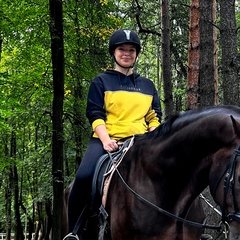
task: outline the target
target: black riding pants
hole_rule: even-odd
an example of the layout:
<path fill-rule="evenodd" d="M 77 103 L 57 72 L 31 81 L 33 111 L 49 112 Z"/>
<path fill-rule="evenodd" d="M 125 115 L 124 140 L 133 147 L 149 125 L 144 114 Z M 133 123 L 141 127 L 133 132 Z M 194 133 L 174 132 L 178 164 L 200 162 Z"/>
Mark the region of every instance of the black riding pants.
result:
<path fill-rule="evenodd" d="M 90 140 L 89 144 L 81 163 L 77 171 L 74 183 L 71 191 L 69 196 L 68 209 L 68 224 L 69 232 L 72 232 L 81 212 L 86 204 L 91 200 L 91 187 L 94 171 L 98 160 L 102 155 L 106 153 L 101 142 L 98 138 L 93 138 L 93 136 Z"/>

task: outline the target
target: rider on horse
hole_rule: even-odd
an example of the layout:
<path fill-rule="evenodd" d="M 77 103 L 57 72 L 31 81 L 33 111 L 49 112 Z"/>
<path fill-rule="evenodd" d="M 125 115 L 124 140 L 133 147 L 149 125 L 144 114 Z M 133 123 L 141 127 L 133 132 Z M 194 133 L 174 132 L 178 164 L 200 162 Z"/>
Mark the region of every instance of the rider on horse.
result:
<path fill-rule="evenodd" d="M 140 134 L 153 130 L 160 125 L 160 120 L 162 115 L 159 98 L 154 83 L 150 80 L 141 76 L 132 70 L 141 49 L 140 39 L 134 31 L 121 29 L 114 32 L 111 37 L 109 43 L 109 52 L 115 62 L 115 66 L 114 70 L 108 70 L 101 74 L 95 77 L 90 86 L 87 102 L 86 114 L 93 129 L 93 132 L 87 149 L 77 172 L 75 180 L 70 193 L 68 205 L 68 229 L 71 234 L 78 219 L 85 206 L 88 205 L 91 199 L 91 187 L 94 170 L 99 158 L 107 152 L 112 152 L 118 150 L 118 140 L 136 134 Z"/>

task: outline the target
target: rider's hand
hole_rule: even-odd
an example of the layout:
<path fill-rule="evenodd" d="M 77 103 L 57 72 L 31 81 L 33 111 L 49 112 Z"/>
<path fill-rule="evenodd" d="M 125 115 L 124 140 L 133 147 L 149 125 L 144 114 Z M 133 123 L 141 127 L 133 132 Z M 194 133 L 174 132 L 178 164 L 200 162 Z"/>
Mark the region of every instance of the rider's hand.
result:
<path fill-rule="evenodd" d="M 106 129 L 105 125 L 100 125 L 96 127 L 95 130 L 96 133 L 100 139 L 103 145 L 104 150 L 106 150 L 108 152 L 112 152 L 117 150 L 118 149 L 118 145 L 116 140 L 112 140 L 108 134 L 106 130 Z"/>
<path fill-rule="evenodd" d="M 109 152 L 112 152 L 117 150 L 118 149 L 118 145 L 116 140 L 109 139 L 108 141 L 104 141 L 103 144 L 104 151 L 105 150 Z"/>

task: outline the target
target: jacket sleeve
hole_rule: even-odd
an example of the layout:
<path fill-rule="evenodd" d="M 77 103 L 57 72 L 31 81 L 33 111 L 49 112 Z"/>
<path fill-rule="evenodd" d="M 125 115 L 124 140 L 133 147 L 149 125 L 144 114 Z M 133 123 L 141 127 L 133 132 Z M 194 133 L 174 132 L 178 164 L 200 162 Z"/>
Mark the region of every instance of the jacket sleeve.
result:
<path fill-rule="evenodd" d="M 148 122 L 149 127 L 155 127 L 159 126 L 160 122 L 161 122 L 162 114 L 160 103 L 160 100 L 156 89 L 154 85 L 153 86 L 153 97 L 152 104 L 146 116 L 145 117 L 147 124 Z"/>
<path fill-rule="evenodd" d="M 99 125 L 105 124 L 106 114 L 106 112 L 104 108 L 104 90 L 100 75 L 99 77 L 98 75 L 92 82 L 90 85 L 89 91 L 88 93 L 87 102 L 86 115 L 93 129 L 93 130 Z"/>

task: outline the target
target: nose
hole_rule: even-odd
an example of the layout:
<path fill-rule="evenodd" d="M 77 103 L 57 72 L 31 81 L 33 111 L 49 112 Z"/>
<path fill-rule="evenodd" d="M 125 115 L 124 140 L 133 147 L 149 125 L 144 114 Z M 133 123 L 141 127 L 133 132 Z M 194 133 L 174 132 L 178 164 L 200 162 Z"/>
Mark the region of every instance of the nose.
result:
<path fill-rule="evenodd" d="M 130 55 L 130 52 L 128 50 L 124 50 L 123 54 L 126 55 Z"/>

